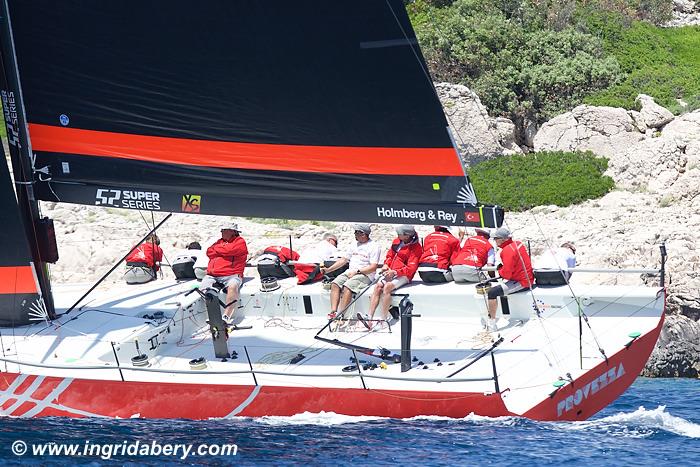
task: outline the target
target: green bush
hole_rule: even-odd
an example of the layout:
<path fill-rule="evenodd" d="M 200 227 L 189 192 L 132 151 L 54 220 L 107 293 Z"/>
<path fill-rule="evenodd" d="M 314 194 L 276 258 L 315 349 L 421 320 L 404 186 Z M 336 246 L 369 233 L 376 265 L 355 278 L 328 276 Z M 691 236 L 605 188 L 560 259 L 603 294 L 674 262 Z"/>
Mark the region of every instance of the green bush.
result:
<path fill-rule="evenodd" d="M 599 91 L 584 99 L 587 104 L 617 106 L 630 109 L 635 107 L 634 100 L 639 93 L 647 94 L 655 98 L 656 102 L 677 114 L 685 109 L 680 107 L 676 99 L 692 102 L 700 98 L 700 42 L 700 27 L 669 28 L 665 29 L 655 27 L 647 23 L 635 22 L 628 28 L 623 28 L 612 34 L 602 31 L 601 35 L 606 36 L 605 47 L 609 54 L 616 57 L 627 77 L 619 83 L 604 90 Z M 593 22 L 591 28 L 598 27 Z"/>
<path fill-rule="evenodd" d="M 416 0 L 407 2 L 412 22 L 430 69 L 435 80 L 464 84 L 476 92 L 491 115 L 509 117 L 521 132 L 526 121 L 543 122 L 582 103 L 630 108 L 635 108 L 634 100 L 639 93 L 651 95 L 660 104 L 677 113 L 693 107 L 700 95 L 700 27 L 662 28 L 655 27 L 671 18 L 673 0 Z M 683 110 L 676 101 L 679 97 L 692 104 Z"/>
<path fill-rule="evenodd" d="M 614 188 L 614 182 L 610 177 L 602 175 L 608 165 L 608 159 L 597 157 L 591 152 L 542 152 L 523 155 L 504 156 L 477 164 L 470 169 L 469 174 L 479 199 L 487 203 L 500 205 L 510 211 L 520 211 L 541 205 L 550 205 L 565 206 L 600 197 Z"/>
<path fill-rule="evenodd" d="M 464 84 L 476 92 L 491 114 L 508 117 L 520 126 L 525 119 L 542 122 L 578 103 L 592 91 L 604 89 L 622 79 L 622 72 L 614 57 L 605 57 L 602 39 L 578 31 L 569 25 L 571 14 L 549 17 L 562 10 L 552 7 L 538 7 L 538 3 L 517 1 L 499 2 L 488 0 L 457 0 L 447 7 L 437 9 L 424 1 L 412 5 L 414 27 L 432 72 L 437 80 Z M 563 28 L 559 30 L 545 28 L 550 22 Z"/>
<path fill-rule="evenodd" d="M 645 21 L 659 26 L 672 18 L 673 6 L 673 0 L 578 0 L 576 16 L 579 18 L 592 17 L 602 18 L 607 16 L 609 19 L 613 17 L 620 18 L 627 22 L 636 21 Z M 614 28 L 614 24 L 606 26 L 611 30 Z"/>

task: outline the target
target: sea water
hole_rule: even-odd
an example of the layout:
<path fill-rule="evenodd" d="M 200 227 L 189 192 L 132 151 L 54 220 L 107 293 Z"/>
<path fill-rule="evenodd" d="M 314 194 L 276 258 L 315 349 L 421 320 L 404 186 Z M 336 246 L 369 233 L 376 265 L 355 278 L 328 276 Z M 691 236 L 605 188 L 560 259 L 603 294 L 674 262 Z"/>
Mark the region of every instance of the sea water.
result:
<path fill-rule="evenodd" d="M 471 415 L 461 419 L 438 417 L 418 417 L 400 420 L 375 417 L 349 417 L 331 413 L 303 414 L 290 417 L 240 418 L 229 420 L 158 420 L 68 419 L 58 418 L 28 419 L 0 418 L 0 458 L 4 464 L 65 465 L 155 465 L 164 463 L 182 465 L 298 465 L 404 464 L 419 465 L 558 465 L 595 467 L 605 465 L 700 465 L 700 380 L 639 378 L 615 403 L 586 422 L 538 422 L 515 417 L 490 418 Z M 76 454 L 34 455 L 31 450 L 53 442 L 54 447 L 75 445 Z M 21 451 L 22 442 L 28 451 L 19 456 L 15 450 Z M 185 446 L 192 446 L 184 458 Z"/>

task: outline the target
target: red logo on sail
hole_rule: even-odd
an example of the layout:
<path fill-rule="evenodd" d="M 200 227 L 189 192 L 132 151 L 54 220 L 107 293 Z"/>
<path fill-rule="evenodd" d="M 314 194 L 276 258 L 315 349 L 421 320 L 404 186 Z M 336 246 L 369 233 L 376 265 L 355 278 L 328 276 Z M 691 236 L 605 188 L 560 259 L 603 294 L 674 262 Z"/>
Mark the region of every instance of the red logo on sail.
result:
<path fill-rule="evenodd" d="M 479 212 L 465 212 L 464 215 L 465 222 L 470 223 L 480 223 L 481 219 Z"/>

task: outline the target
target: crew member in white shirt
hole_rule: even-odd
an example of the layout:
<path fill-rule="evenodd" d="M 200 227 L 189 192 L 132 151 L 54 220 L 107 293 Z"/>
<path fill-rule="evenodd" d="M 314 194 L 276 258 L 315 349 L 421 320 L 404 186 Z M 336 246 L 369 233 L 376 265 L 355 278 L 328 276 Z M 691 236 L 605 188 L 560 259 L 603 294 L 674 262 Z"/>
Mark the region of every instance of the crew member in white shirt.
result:
<path fill-rule="evenodd" d="M 534 259 L 533 264 L 533 269 L 540 271 L 560 271 L 568 283 L 572 273 L 567 269 L 576 267 L 576 256 L 575 258 L 576 249 L 572 242 L 565 242 L 560 247 L 547 249 L 539 256 Z"/>
<path fill-rule="evenodd" d="M 344 311 L 352 299 L 352 294 L 363 292 L 372 282 L 381 257 L 380 245 L 370 239 L 371 229 L 368 224 L 353 224 L 356 243 L 346 255 L 327 268 L 321 267 L 321 273 L 327 274 L 341 268 L 346 264 L 349 264 L 348 270 L 341 274 L 333 280 L 331 287 L 331 308 L 328 319 L 334 319 L 339 307 Z"/>
<path fill-rule="evenodd" d="M 333 234 L 327 231 L 323 236 L 320 242 L 304 250 L 297 261 L 300 263 L 313 264 L 319 264 L 323 265 L 325 261 L 333 260 L 337 260 L 341 255 L 337 247 L 338 243 L 337 237 Z"/>

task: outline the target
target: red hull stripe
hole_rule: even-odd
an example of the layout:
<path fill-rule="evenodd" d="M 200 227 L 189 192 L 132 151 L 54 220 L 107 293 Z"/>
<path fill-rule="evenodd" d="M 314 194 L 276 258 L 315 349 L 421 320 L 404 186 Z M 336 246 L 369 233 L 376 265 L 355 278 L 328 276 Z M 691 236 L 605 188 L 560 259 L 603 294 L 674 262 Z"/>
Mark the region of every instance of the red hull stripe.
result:
<path fill-rule="evenodd" d="M 318 388 L 300 387 L 261 387 L 253 399 L 248 399 L 255 387 L 251 386 L 236 386 L 85 380 L 75 379 L 61 392 L 60 397 L 45 400 L 46 405 L 31 416 L 68 415 L 72 417 L 101 416 L 129 418 L 137 414 L 143 418 L 172 418 L 205 419 L 232 416 L 289 416 L 305 412 L 316 413 L 323 411 L 354 416 L 369 415 L 399 418 L 405 418 L 421 415 L 431 415 L 461 418 L 473 412 L 483 416 L 497 416 L 512 415 L 505 407 L 499 394 L 437 392 L 427 393 L 412 391 L 370 391 L 359 389 Z M 63 378 L 45 377 L 44 384 Z M 232 415 L 233 409 L 242 405 L 246 407 L 241 411 Z M 66 413 L 55 413 L 59 409 Z M 24 412 L 30 409 L 22 407 Z"/>
<path fill-rule="evenodd" d="M 13 266 L 11 267 L 0 267 L 0 294 L 36 293 L 37 289 L 33 273 L 31 266 Z"/>
<path fill-rule="evenodd" d="M 398 148 L 309 146 L 226 142 L 147 136 L 58 127 L 30 123 L 29 128 L 33 149 L 38 151 L 129 159 L 149 162 L 221 168 L 322 173 L 371 174 L 442 176 L 463 176 L 463 170 L 453 148 Z"/>

